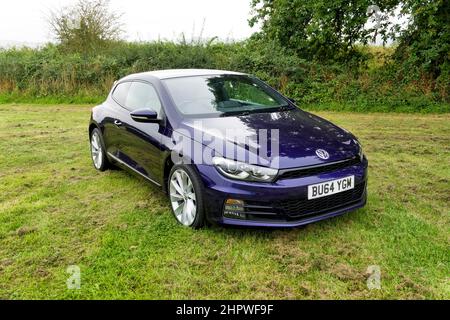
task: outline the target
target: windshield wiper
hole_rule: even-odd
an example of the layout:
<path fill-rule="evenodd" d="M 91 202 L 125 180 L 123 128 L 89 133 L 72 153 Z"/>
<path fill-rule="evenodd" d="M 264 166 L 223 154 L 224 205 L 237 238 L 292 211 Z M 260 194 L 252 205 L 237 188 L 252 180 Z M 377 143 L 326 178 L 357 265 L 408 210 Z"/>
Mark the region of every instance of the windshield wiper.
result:
<path fill-rule="evenodd" d="M 252 112 L 246 111 L 228 111 L 230 112 L 225 112 L 220 115 L 220 117 L 232 116 L 235 115 L 242 116 L 246 116 L 250 114 Z"/>
<path fill-rule="evenodd" d="M 238 116 L 246 116 L 255 113 L 266 113 L 277 112 L 288 111 L 294 109 L 293 107 L 287 104 L 285 105 L 275 106 L 273 107 L 267 108 L 262 108 L 249 110 L 237 111 L 229 111 L 225 112 L 220 115 L 222 117 L 237 115 Z"/>
<path fill-rule="evenodd" d="M 293 107 L 288 104 L 283 105 L 279 106 L 278 110 L 281 111 L 288 111 L 293 109 Z"/>

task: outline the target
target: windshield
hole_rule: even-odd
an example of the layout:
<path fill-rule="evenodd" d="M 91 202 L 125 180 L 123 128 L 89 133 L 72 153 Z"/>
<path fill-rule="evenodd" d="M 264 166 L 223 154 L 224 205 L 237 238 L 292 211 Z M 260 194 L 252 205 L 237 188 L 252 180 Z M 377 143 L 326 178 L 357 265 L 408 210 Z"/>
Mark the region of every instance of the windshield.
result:
<path fill-rule="evenodd" d="M 183 115 L 200 117 L 205 116 L 217 116 L 238 115 L 256 112 L 273 112 L 288 107 L 288 103 L 283 97 L 272 90 L 261 81 L 247 76 L 237 75 L 219 75 L 215 76 L 198 76 L 166 79 L 164 82 L 175 103 L 177 108 Z"/>

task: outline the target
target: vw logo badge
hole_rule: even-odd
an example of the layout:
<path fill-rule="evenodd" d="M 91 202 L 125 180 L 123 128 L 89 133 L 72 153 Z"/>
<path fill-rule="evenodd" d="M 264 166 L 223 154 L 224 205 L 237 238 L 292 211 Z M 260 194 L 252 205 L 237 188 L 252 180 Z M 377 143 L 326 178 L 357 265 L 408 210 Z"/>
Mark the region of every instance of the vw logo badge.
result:
<path fill-rule="evenodd" d="M 317 149 L 316 151 L 316 155 L 320 158 L 324 160 L 330 159 L 328 158 L 330 157 L 328 152 L 322 149 Z"/>

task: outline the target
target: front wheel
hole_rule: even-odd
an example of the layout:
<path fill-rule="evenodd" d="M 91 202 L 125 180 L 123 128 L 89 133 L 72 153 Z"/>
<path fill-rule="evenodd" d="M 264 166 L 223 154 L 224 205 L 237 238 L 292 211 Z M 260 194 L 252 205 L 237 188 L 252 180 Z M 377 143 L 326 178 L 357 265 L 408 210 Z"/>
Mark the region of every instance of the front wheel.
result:
<path fill-rule="evenodd" d="M 202 227 L 205 221 L 205 216 L 203 203 L 202 184 L 197 172 L 190 166 L 184 165 L 176 165 L 171 170 L 168 181 L 169 186 L 168 189 L 172 210 L 175 217 L 182 225 L 196 229 Z"/>

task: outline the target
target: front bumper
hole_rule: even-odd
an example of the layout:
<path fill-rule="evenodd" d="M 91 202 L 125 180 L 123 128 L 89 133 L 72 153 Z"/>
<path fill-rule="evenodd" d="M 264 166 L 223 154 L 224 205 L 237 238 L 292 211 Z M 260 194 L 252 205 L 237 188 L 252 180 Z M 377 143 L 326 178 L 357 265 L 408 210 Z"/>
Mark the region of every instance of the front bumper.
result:
<path fill-rule="evenodd" d="M 203 165 L 196 165 L 202 178 L 205 189 L 205 203 L 208 220 L 215 223 L 239 226 L 270 227 L 295 227 L 315 222 L 344 214 L 362 207 L 367 203 L 367 158 L 356 165 L 330 172 L 304 177 L 279 180 L 273 183 L 261 183 L 237 181 L 222 176 L 213 166 Z M 349 191 L 314 200 L 307 200 L 307 186 L 345 177 L 355 175 L 355 188 Z M 245 218 L 232 218 L 223 216 L 224 204 L 227 199 L 243 200 L 245 204 Z"/>

